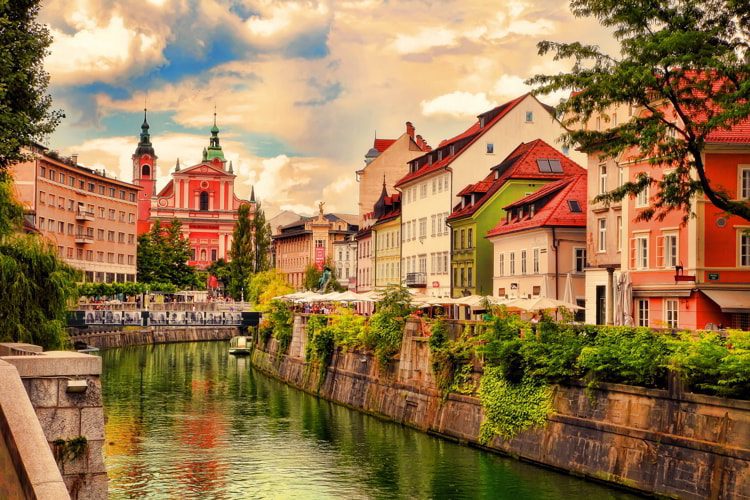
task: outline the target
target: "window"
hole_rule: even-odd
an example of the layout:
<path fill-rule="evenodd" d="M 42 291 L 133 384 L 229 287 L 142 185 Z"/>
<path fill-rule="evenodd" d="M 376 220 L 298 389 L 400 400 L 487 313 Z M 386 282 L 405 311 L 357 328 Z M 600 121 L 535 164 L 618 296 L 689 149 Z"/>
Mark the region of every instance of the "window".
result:
<path fill-rule="evenodd" d="M 117 263 L 120 264 L 124 264 L 124 254 L 118 254 L 117 257 Z"/>
<path fill-rule="evenodd" d="M 110 220 L 115 220 L 115 215 L 116 211 L 113 209 L 109 209 L 108 214 L 109 221 Z"/>
<path fill-rule="evenodd" d="M 509 263 L 510 267 L 510 275 L 515 275 L 515 252 L 511 252 L 510 255 L 510 259 Z"/>
<path fill-rule="evenodd" d="M 525 120 L 527 123 L 532 122 L 533 122 L 533 112 L 531 111 L 526 111 L 525 116 Z"/>
<path fill-rule="evenodd" d="M 583 273 L 586 265 L 586 252 L 585 248 L 575 248 L 575 273 Z"/>
<path fill-rule="evenodd" d="M 506 291 L 504 287 L 500 287 L 499 289 L 498 287 L 498 296 L 502 297 L 506 295 Z"/>
<path fill-rule="evenodd" d="M 568 204 L 570 212 L 573 213 L 581 213 L 581 207 L 579 201 L 575 200 L 568 200 Z M 532 203 L 531 208 L 532 208 L 530 216 L 533 217 L 533 211 L 534 206 Z"/>
<path fill-rule="evenodd" d="M 46 178 L 46 167 L 41 166 L 40 169 L 40 177 L 44 178 L 45 176 Z"/>
<path fill-rule="evenodd" d="M 678 324 L 678 300 L 674 299 L 665 299 L 664 304 L 664 319 L 665 323 L 668 328 L 677 328 Z"/>
<path fill-rule="evenodd" d="M 64 184 L 66 179 L 65 174 L 61 173 L 60 172 L 60 177 L 59 179 L 60 183 Z"/>
<path fill-rule="evenodd" d="M 113 197 L 114 198 L 116 193 L 116 189 L 114 187 L 110 187 L 109 190 L 109 196 Z"/>
<path fill-rule="evenodd" d="M 65 230 L 65 223 L 61 221 L 59 221 L 58 224 L 58 231 L 60 234 L 64 234 Z"/>
<path fill-rule="evenodd" d="M 215 262 L 217 259 L 217 249 L 212 249 L 211 252 L 211 261 Z"/>
<path fill-rule="evenodd" d="M 460 247 L 458 247 L 462 249 L 466 248 L 465 239 L 465 231 L 466 230 L 462 229 L 460 231 Z"/>
<path fill-rule="evenodd" d="M 121 244 L 125 243 L 125 233 L 119 232 L 118 235 L 118 243 L 122 243 Z"/>
<path fill-rule="evenodd" d="M 521 274 L 527 274 L 527 251 L 522 249 L 521 254 Z"/>
<path fill-rule="evenodd" d="M 202 211 L 208 211 L 209 209 L 209 196 L 208 192 L 204 191 L 202 191 L 199 196 L 199 210 Z M 201 260 L 205 261 L 205 258 L 201 259 Z"/>
<path fill-rule="evenodd" d="M 740 234 L 739 249 L 739 262 L 740 266 L 745 267 L 750 267 L 750 234 L 745 230 Z"/>
<path fill-rule="evenodd" d="M 471 287 L 473 282 L 473 269 L 472 267 L 468 267 L 467 270 L 467 286 Z"/>
<path fill-rule="evenodd" d="M 128 265 L 133 265 L 134 263 L 134 256 L 132 255 L 128 255 L 127 260 Z"/>
<path fill-rule="evenodd" d="M 121 222 L 125 222 L 126 218 L 126 214 L 124 211 L 120 211 L 119 214 L 119 221 Z"/>
<path fill-rule="evenodd" d="M 663 237 L 664 265 L 665 268 L 673 268 L 678 265 L 678 238 L 677 234 L 668 234 Z"/>
<path fill-rule="evenodd" d="M 89 261 L 93 261 L 93 250 L 87 250 L 86 253 L 86 260 Z"/>
<path fill-rule="evenodd" d="M 741 168 L 740 171 L 740 180 L 739 198 L 744 200 L 750 199 L 750 168 Z"/>
<path fill-rule="evenodd" d="M 114 242 L 115 240 L 115 232 L 113 231 L 108 231 L 108 233 L 107 240 L 110 242 Z"/>
<path fill-rule="evenodd" d="M 420 185 L 420 199 L 423 199 L 427 197 L 427 183 L 425 182 Z"/>
<path fill-rule="evenodd" d="M 597 252 L 606 252 L 606 223 L 606 219 L 600 218 L 597 225 L 598 229 L 598 239 Z"/>
<path fill-rule="evenodd" d="M 634 238 L 635 242 L 635 267 L 638 269 L 648 269 L 648 236 L 639 236 Z"/>
<path fill-rule="evenodd" d="M 607 192 L 607 165 L 599 165 L 599 177 L 598 194 L 603 194 Z"/>
<path fill-rule="evenodd" d="M 645 207 L 649 205 L 649 188 L 647 185 L 643 190 L 638 193 L 636 199 L 636 207 L 640 208 Z"/>
<path fill-rule="evenodd" d="M 539 296 L 541 292 L 541 286 L 533 286 L 532 289 L 532 295 L 537 296 Z"/>
<path fill-rule="evenodd" d="M 46 202 L 46 193 L 42 191 L 40 191 L 39 194 L 39 200 L 41 204 L 45 204 Z"/>
<path fill-rule="evenodd" d="M 99 187 L 98 191 L 100 195 L 105 195 L 106 189 L 107 188 L 103 185 L 99 185 Z"/>
<path fill-rule="evenodd" d="M 473 248 L 473 228 L 468 228 L 467 231 L 467 247 L 469 248 Z"/>
<path fill-rule="evenodd" d="M 426 237 L 427 231 L 427 219 L 426 217 L 419 219 L 419 235 L 420 239 Z"/>
<path fill-rule="evenodd" d="M 98 229 L 97 234 L 97 239 L 101 241 L 103 241 L 105 237 L 105 230 L 103 229 Z M 70 226 L 72 226 L 71 224 Z"/>
<path fill-rule="evenodd" d="M 486 146 L 486 153 L 489 154 L 494 154 L 494 144 L 492 143 L 487 143 Z"/>
<path fill-rule="evenodd" d="M 622 216 L 617 216 L 616 220 L 617 242 L 617 251 L 621 253 L 622 245 L 622 233 L 623 229 L 622 224 Z"/>
<path fill-rule="evenodd" d="M 431 232 L 431 236 L 433 236 L 433 238 L 436 234 L 436 221 L 437 223 L 436 215 L 432 215 L 431 218 L 431 228 L 432 228 Z"/>
<path fill-rule="evenodd" d="M 534 248 L 533 251 L 533 273 L 537 275 L 540 271 L 539 260 L 540 251 L 539 253 L 539 248 Z"/>
<path fill-rule="evenodd" d="M 625 182 L 624 171 L 624 167 L 620 166 L 618 166 L 618 187 L 622 187 L 623 186 Z"/>
<path fill-rule="evenodd" d="M 102 251 L 97 251 L 97 262 L 104 262 L 104 252 Z"/>
<path fill-rule="evenodd" d="M 649 327 L 649 303 L 648 299 L 639 299 L 637 302 L 638 326 L 645 327 Z"/>
<path fill-rule="evenodd" d="M 498 275 L 502 277 L 505 273 L 504 265 L 505 261 L 503 252 L 499 254 L 498 265 Z"/>

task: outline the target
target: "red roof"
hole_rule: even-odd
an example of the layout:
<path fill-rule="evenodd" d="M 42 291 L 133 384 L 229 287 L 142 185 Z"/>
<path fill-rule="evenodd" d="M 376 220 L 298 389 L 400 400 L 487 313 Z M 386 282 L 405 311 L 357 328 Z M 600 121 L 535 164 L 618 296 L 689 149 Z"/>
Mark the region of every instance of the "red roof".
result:
<path fill-rule="evenodd" d="M 533 217 L 529 217 L 530 211 L 526 209 L 524 217 L 511 219 L 509 223 L 506 218 L 501 221 L 491 230 L 487 233 L 487 237 L 543 227 L 586 227 L 587 187 L 587 176 L 585 170 L 582 174 L 550 184 L 538 191 L 506 207 L 507 211 L 534 203 L 537 205 Z M 573 212 L 568 201 L 577 201 L 580 211 Z M 541 207 L 537 206 L 540 203 L 544 203 Z"/>
<path fill-rule="evenodd" d="M 428 174 L 446 167 L 458 157 L 472 144 L 504 117 L 530 94 L 527 93 L 479 115 L 477 121 L 461 134 L 441 142 L 437 148 L 431 152 L 412 160 L 412 162 L 421 160 L 430 155 L 436 155 L 438 150 L 443 150 L 442 159 L 431 164 L 426 162 L 414 172 L 410 172 L 399 180 L 395 185 L 395 188 Z M 455 146 L 453 154 L 449 154 L 451 145 Z"/>
<path fill-rule="evenodd" d="M 471 216 L 486 202 L 510 179 L 547 180 L 557 180 L 568 177 L 584 174 L 585 170 L 576 163 L 541 139 L 537 139 L 528 143 L 522 143 L 499 164 L 492 168 L 490 173 L 484 180 L 466 187 L 458 193 L 458 196 L 467 196 L 473 193 L 482 195 L 474 203 L 463 206 L 462 203 L 457 204 L 448 219 L 449 221 Z M 562 172 L 541 172 L 538 165 L 537 160 L 546 160 L 552 159 L 559 160 Z"/>
<path fill-rule="evenodd" d="M 378 151 L 381 153 L 383 152 L 394 143 L 397 141 L 394 139 L 379 139 L 375 138 L 373 147 Z"/>

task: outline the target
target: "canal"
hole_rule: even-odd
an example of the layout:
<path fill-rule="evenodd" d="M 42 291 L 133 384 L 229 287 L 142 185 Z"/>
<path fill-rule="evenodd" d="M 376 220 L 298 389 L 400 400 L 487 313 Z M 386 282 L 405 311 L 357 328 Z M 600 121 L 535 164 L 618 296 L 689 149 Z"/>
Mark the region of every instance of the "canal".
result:
<path fill-rule="evenodd" d="M 634 498 L 624 492 L 465 446 L 461 446 L 327 402 L 287 386 L 254 370 L 247 359 L 227 355 L 227 342 L 206 342 L 113 349 L 103 352 L 103 379 L 107 442 L 106 451 L 110 498 L 397 498 L 594 499 L 617 499 Z"/>

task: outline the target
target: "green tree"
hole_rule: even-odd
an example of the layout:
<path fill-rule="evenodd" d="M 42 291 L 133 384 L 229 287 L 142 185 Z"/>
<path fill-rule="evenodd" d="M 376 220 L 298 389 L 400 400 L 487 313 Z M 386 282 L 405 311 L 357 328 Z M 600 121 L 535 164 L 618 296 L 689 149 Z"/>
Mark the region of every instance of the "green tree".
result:
<path fill-rule="evenodd" d="M 231 274 L 229 263 L 228 263 L 223 259 L 219 259 L 216 261 L 211 263 L 207 269 L 210 275 L 215 276 L 225 290 L 226 290 L 230 282 Z"/>
<path fill-rule="evenodd" d="M 31 146 L 34 142 L 41 142 L 45 136 L 53 131 L 63 116 L 62 111 L 51 111 L 51 98 L 47 91 L 49 77 L 43 68 L 43 61 L 52 39 L 46 26 L 36 21 L 41 2 L 37 0 L 0 1 L 0 170 L 5 170 L 12 164 L 25 158 L 22 148 Z"/>
<path fill-rule="evenodd" d="M 65 329 L 67 307 L 76 297 L 76 283 L 79 273 L 60 259 L 53 245 L 37 234 L 23 234 L 22 229 L 22 209 L 12 196 L 12 179 L 5 173 L 0 173 L 0 198 L 4 207 L 0 211 L 0 289 L 3 293 L 0 303 L 0 341 L 26 342 L 39 345 L 46 349 L 57 349 L 65 347 L 67 340 Z"/>
<path fill-rule="evenodd" d="M 252 222 L 254 245 L 254 272 L 261 272 L 269 270 L 269 253 L 271 242 L 271 232 L 270 227 L 266 220 L 265 215 L 260 203 L 257 203 L 256 210 Z"/>
<path fill-rule="evenodd" d="M 246 288 L 247 292 L 246 299 L 254 305 L 255 310 L 262 311 L 267 311 L 275 297 L 290 293 L 294 290 L 288 283 L 283 274 L 277 270 L 273 269 L 253 274 L 248 281 Z"/>
<path fill-rule="evenodd" d="M 182 236 L 182 225 L 179 220 L 175 219 L 164 227 L 160 221 L 156 221 L 149 232 L 140 236 L 138 240 L 137 261 L 138 278 L 143 283 L 166 283 L 174 285 L 181 289 L 199 286 L 196 270 L 187 263 L 190 258 L 190 249 L 189 242 Z"/>
<path fill-rule="evenodd" d="M 322 275 L 322 271 L 318 269 L 315 264 L 308 264 L 305 268 L 303 281 L 303 285 L 304 289 L 309 290 L 314 290 L 318 288 L 318 284 L 320 279 Z"/>
<path fill-rule="evenodd" d="M 253 225 L 250 216 L 250 206 L 247 204 L 242 204 L 238 211 L 238 219 L 235 225 L 230 253 L 231 259 L 230 264 L 230 274 L 229 293 L 235 300 L 239 300 L 243 294 L 243 289 L 247 280 L 253 272 L 255 268 L 255 243 L 253 237 Z"/>
<path fill-rule="evenodd" d="M 555 59 L 574 59 L 571 72 L 552 75 L 538 75 L 530 80 L 539 93 L 564 90 L 576 91 L 556 108 L 571 131 L 566 135 L 567 144 L 580 144 L 584 150 L 597 151 L 604 157 L 617 157 L 620 153 L 634 151 L 653 165 L 673 169 L 658 181 L 643 173 L 636 180 L 598 198 L 606 202 L 615 201 L 642 191 L 652 184 L 657 187 L 652 207 L 641 212 L 641 219 L 662 218 L 670 210 L 683 210 L 688 218 L 694 196 L 703 193 L 716 207 L 750 221 L 750 203 L 735 200 L 707 176 L 702 152 L 712 133 L 729 128 L 750 116 L 750 3 L 745 0 L 656 0 L 633 2 L 614 0 L 571 0 L 571 10 L 576 17 L 594 17 L 604 26 L 610 28 L 620 43 L 620 55 L 605 54 L 598 46 L 578 42 L 566 43 L 543 41 L 538 44 L 539 54 L 553 53 Z M 618 104 L 628 104 L 643 112 L 604 131 L 584 129 L 583 124 L 592 116 Z"/>

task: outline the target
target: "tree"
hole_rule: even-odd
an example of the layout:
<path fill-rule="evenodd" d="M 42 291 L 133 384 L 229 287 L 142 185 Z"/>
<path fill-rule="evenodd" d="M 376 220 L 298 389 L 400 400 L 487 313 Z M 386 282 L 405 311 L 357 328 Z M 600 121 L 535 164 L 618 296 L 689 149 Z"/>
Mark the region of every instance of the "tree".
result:
<path fill-rule="evenodd" d="M 270 307 L 272 300 L 276 297 L 290 293 L 294 291 L 280 271 L 274 269 L 253 274 L 247 284 L 247 300 L 255 306 L 255 310 L 262 311 L 268 311 Z"/>
<path fill-rule="evenodd" d="M 22 149 L 42 140 L 48 134 L 53 132 L 63 115 L 61 111 L 51 111 L 51 98 L 47 91 L 49 77 L 43 68 L 43 61 L 52 39 L 46 26 L 36 21 L 40 6 L 39 0 L 0 1 L 0 171 L 4 171 L 12 164 L 25 159 Z"/>
<path fill-rule="evenodd" d="M 243 289 L 247 280 L 255 269 L 255 246 L 253 236 L 253 225 L 250 219 L 250 205 L 244 204 L 239 207 L 238 214 L 238 219 L 235 225 L 230 253 L 231 257 L 230 266 L 230 274 L 229 293 L 236 301 L 243 297 Z"/>
<path fill-rule="evenodd" d="M 260 203 L 257 203 L 254 217 L 252 221 L 254 244 L 254 272 L 261 272 L 269 269 L 269 251 L 271 243 L 271 234 L 270 227 L 266 220 L 265 215 Z"/>
<path fill-rule="evenodd" d="M 688 218 L 694 196 L 704 193 L 711 203 L 728 213 L 750 220 L 750 205 L 744 201 L 736 201 L 719 186 L 712 184 L 706 172 L 702 152 L 712 133 L 720 132 L 746 120 L 750 113 L 750 4 L 745 0 L 654 0 L 639 2 L 624 2 L 620 0 L 571 0 L 571 10 L 576 17 L 594 17 L 603 25 L 614 30 L 614 35 L 620 43 L 620 57 L 607 54 L 594 45 L 543 41 L 538 44 L 539 54 L 553 53 L 555 60 L 572 58 L 575 62 L 570 72 L 556 75 L 538 75 L 529 80 L 537 93 L 565 90 L 575 91 L 557 107 L 570 131 L 565 138 L 567 145 L 578 144 L 586 151 L 598 151 L 603 157 L 613 158 L 625 152 L 635 152 L 638 160 L 671 170 L 658 181 L 645 174 L 613 191 L 598 197 L 597 201 L 611 202 L 637 194 L 653 184 L 658 187 L 652 207 L 641 212 L 640 219 L 663 218 L 670 210 L 683 210 Z M 582 126 L 594 113 L 601 113 L 618 104 L 629 104 L 642 111 L 623 123 L 618 124 L 605 131 L 587 130 Z"/>
<path fill-rule="evenodd" d="M 220 283 L 222 287 L 226 290 L 230 282 L 231 274 L 229 263 L 228 263 L 223 259 L 219 259 L 216 261 L 211 263 L 207 269 L 210 275 L 215 276 Z"/>
<path fill-rule="evenodd" d="M 0 172 L 0 199 L 3 205 L 0 211 L 0 288 L 3 292 L 0 302 L 0 341 L 25 342 L 36 344 L 46 349 L 57 349 L 66 347 L 67 339 L 65 331 L 67 307 L 76 297 L 76 281 L 80 274 L 60 259 L 54 246 L 36 233 L 24 234 L 22 230 L 22 208 L 12 197 L 12 179 L 5 173 Z"/>
<path fill-rule="evenodd" d="M 318 288 L 320 279 L 323 273 L 315 264 L 308 264 L 305 269 L 303 281 L 303 287 L 307 290 L 317 290 Z M 330 279 L 325 291 L 344 291 L 344 287 L 337 280 L 334 266 L 330 258 L 325 261 L 324 268 L 328 268 L 330 272 Z"/>
<path fill-rule="evenodd" d="M 167 226 L 163 226 L 160 221 L 156 221 L 149 232 L 138 237 L 137 266 L 139 281 L 146 283 L 171 283 L 181 289 L 199 286 L 198 279 L 194 268 L 187 263 L 190 258 L 190 249 L 189 242 L 182 236 L 182 223 L 175 218 Z"/>

